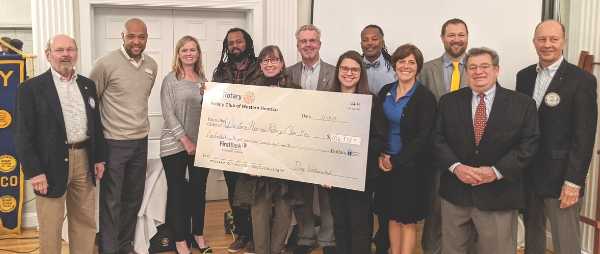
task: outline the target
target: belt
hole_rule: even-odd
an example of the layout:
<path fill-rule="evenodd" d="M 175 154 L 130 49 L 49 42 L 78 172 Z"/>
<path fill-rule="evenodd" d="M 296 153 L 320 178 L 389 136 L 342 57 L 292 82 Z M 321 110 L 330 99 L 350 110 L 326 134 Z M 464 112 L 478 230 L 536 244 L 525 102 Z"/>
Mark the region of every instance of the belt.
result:
<path fill-rule="evenodd" d="M 84 141 L 70 144 L 66 145 L 68 146 L 68 149 L 77 150 L 77 149 L 81 149 L 85 148 L 85 147 L 87 144 L 88 140 L 86 140 Z"/>

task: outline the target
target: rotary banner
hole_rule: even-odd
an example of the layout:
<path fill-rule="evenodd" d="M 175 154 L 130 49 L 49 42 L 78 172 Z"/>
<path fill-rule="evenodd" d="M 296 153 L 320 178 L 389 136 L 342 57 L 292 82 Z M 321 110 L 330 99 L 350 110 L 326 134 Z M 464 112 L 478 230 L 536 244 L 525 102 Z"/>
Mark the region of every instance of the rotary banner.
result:
<path fill-rule="evenodd" d="M 5 234 L 15 234 L 20 233 L 21 219 L 23 200 L 23 174 L 16 153 L 13 135 L 14 135 L 14 117 L 16 96 L 18 87 L 25 79 L 25 61 L 21 56 L 15 55 L 0 55 L 0 235 Z"/>

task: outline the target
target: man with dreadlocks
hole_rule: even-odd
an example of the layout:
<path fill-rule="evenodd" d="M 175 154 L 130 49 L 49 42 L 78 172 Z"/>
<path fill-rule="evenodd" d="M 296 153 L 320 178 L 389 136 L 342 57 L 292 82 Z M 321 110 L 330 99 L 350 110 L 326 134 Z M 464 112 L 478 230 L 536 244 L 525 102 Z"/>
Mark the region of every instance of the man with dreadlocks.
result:
<path fill-rule="evenodd" d="M 378 94 L 381 88 L 385 85 L 394 82 L 396 79 L 394 68 L 391 64 L 391 58 L 384 41 L 384 34 L 382 28 L 377 25 L 370 24 L 366 26 L 361 33 L 361 46 L 363 53 L 363 60 L 367 69 L 367 73 L 369 86 L 369 91 L 373 94 Z"/>
<path fill-rule="evenodd" d="M 373 94 L 378 94 L 381 88 L 385 85 L 394 82 L 396 78 L 394 69 L 391 63 L 391 57 L 387 50 L 384 40 L 384 34 L 382 28 L 377 25 L 372 24 L 366 26 L 361 33 L 361 46 L 363 53 L 363 61 L 367 70 L 367 75 L 369 87 L 369 91 Z M 388 219 L 382 216 L 378 216 L 379 228 L 375 236 L 376 253 L 388 253 L 389 246 L 388 223 Z"/>
<path fill-rule="evenodd" d="M 213 81 L 216 82 L 242 84 L 248 84 L 255 79 L 259 73 L 259 65 L 254 50 L 253 41 L 249 34 L 244 30 L 240 28 L 232 28 L 227 33 L 223 41 L 223 47 L 220 61 L 213 74 Z M 246 251 L 249 253 L 253 252 L 250 209 L 233 205 L 235 189 L 238 178 L 241 174 L 240 173 L 223 171 L 228 191 L 228 197 L 234 221 L 235 230 L 234 232 L 237 236 L 234 241 L 228 248 L 229 253 L 235 253 L 246 247 Z"/>

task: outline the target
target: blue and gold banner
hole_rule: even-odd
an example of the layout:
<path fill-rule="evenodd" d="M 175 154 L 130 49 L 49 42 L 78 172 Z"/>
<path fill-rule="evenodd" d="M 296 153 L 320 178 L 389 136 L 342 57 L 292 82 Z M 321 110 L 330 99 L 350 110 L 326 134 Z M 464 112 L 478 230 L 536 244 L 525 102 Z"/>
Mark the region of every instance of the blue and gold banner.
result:
<path fill-rule="evenodd" d="M 16 153 L 14 141 L 14 116 L 16 101 L 17 88 L 25 79 L 25 61 L 21 56 L 15 55 L 2 55 L 0 58 L 0 235 L 5 234 L 13 234 L 20 233 L 22 216 L 23 194 L 23 174 Z"/>

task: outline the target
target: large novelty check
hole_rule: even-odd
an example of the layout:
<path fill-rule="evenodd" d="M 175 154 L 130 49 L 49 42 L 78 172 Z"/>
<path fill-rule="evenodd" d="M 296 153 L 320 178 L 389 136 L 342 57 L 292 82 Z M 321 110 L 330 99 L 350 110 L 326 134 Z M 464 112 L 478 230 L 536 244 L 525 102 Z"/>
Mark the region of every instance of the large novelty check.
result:
<path fill-rule="evenodd" d="M 368 95 L 351 94 L 293 89 L 230 84 L 209 82 L 203 100 L 202 111 L 195 160 L 196 166 L 311 183 L 363 191 L 365 186 L 365 180 L 372 98 Z"/>

